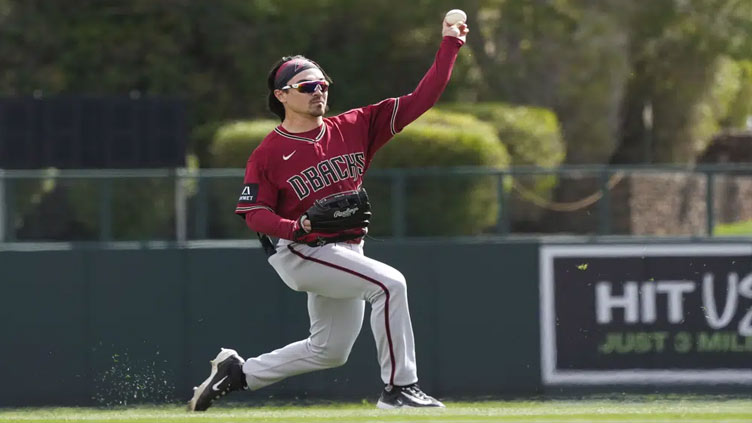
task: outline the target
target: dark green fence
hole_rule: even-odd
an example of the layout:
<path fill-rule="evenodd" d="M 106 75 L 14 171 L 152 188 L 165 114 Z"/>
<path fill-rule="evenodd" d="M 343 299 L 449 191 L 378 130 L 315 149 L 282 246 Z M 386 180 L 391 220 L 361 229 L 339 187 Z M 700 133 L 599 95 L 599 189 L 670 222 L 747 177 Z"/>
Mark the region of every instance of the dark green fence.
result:
<path fill-rule="evenodd" d="M 255 356 L 309 335 L 305 294 L 290 291 L 278 278 L 261 251 L 248 242 L 232 248 L 207 248 L 195 242 L 181 248 L 167 245 L 114 244 L 109 246 L 18 245 L 0 247 L 0 335 L 0 378 L 7 382 L 0 386 L 0 406 L 45 405 L 107 405 L 188 400 L 192 388 L 207 376 L 208 362 L 223 347 L 235 348 L 244 356 Z M 406 275 L 416 339 L 421 383 L 428 391 L 444 397 L 539 393 L 540 389 L 537 243 L 369 242 L 366 247 L 367 254 L 399 269 Z M 258 392 L 234 394 L 234 400 L 267 401 L 274 398 L 375 399 L 382 387 L 371 332 L 366 322 L 348 363 L 344 367 L 296 377 Z"/>

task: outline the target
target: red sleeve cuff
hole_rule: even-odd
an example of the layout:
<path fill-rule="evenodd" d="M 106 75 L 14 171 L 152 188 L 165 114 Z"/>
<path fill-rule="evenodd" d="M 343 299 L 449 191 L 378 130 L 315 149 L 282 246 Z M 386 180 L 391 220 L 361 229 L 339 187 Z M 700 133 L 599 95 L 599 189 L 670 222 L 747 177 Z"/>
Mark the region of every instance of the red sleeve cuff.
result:
<path fill-rule="evenodd" d="M 446 43 L 446 44 L 450 45 L 455 46 L 458 48 L 463 46 L 465 42 L 462 40 L 456 37 L 450 36 L 444 36 L 442 40 L 442 44 Z"/>

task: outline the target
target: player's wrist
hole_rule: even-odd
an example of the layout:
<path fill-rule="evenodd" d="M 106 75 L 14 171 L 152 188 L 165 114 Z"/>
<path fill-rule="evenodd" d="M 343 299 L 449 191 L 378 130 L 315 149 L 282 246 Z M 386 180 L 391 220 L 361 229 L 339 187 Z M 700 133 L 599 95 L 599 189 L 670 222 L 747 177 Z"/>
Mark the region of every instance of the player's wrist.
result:
<path fill-rule="evenodd" d="M 446 44 L 458 48 L 463 46 L 465 42 L 464 40 L 453 35 L 444 35 L 442 38 L 442 44 Z"/>

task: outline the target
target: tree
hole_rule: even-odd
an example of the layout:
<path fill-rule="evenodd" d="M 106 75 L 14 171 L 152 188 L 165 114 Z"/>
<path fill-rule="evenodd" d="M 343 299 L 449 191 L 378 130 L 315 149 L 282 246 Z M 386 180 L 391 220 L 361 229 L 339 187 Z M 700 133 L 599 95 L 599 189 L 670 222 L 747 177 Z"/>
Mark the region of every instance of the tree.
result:
<path fill-rule="evenodd" d="M 674 0 L 661 0 L 648 3 L 636 2 L 630 16 L 630 44 L 629 53 L 632 71 L 627 81 L 627 93 L 621 105 L 622 113 L 620 146 L 611 161 L 616 163 L 655 162 L 691 162 L 706 145 L 722 116 L 713 112 L 713 103 L 720 101 L 717 90 L 719 72 L 723 72 L 723 58 L 729 54 L 741 56 L 749 53 L 748 39 L 752 32 L 749 19 L 752 15 L 752 7 L 747 0 L 712 0 L 697 2 Z"/>
<path fill-rule="evenodd" d="M 558 115 L 567 144 L 567 163 L 602 162 L 608 160 L 616 145 L 618 125 L 618 106 L 623 90 L 623 81 L 629 71 L 626 56 L 627 34 L 617 11 L 623 9 L 626 2 L 614 0 L 574 0 L 527 2 L 507 0 L 478 0 L 471 4 L 470 11 L 472 18 L 480 27 L 469 44 L 482 71 L 484 84 L 483 97 L 493 99 L 552 108 Z"/>
<path fill-rule="evenodd" d="M 745 0 L 712 0 L 708 1 L 660 0 L 648 2 L 628 2 L 617 0 L 568 0 L 548 1 L 476 0 L 469 5 L 472 18 L 481 27 L 470 44 L 483 76 L 483 97 L 553 108 L 559 117 L 567 144 L 567 163 L 637 162 L 641 161 L 682 162 L 690 161 L 707 140 L 719 116 L 708 112 L 718 100 L 719 91 L 714 86 L 722 69 L 721 59 L 728 54 L 749 58 L 752 4 Z"/>
<path fill-rule="evenodd" d="M 6 95 L 77 93 L 184 96 L 191 104 L 192 124 L 265 115 L 266 76 L 271 65 L 283 55 L 302 53 L 319 62 L 335 80 L 330 100 L 335 112 L 411 91 L 430 63 L 438 43 L 439 23 L 444 12 L 457 4 L 448 0 L 376 0 L 372 1 L 238 0 L 193 1 L 187 0 L 77 0 L 74 8 L 64 1 L 31 0 L 0 0 L 0 89 Z M 663 0 L 641 1 L 607 0 L 470 0 L 464 4 L 472 30 L 443 100 L 498 101 L 551 108 L 557 113 L 567 145 L 567 163 L 588 163 L 654 161 L 689 161 L 715 128 L 721 91 L 716 86 L 724 69 L 724 56 L 740 59 L 752 57 L 751 29 L 752 3 L 747 0 Z"/>

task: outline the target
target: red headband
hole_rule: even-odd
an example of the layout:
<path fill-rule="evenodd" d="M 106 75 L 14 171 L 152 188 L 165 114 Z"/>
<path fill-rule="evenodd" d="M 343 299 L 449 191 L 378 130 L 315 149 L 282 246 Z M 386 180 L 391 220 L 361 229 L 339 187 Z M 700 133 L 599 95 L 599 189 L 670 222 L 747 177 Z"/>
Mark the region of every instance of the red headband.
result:
<path fill-rule="evenodd" d="M 313 68 L 317 68 L 319 67 L 307 59 L 297 58 L 288 61 L 282 64 L 277 71 L 275 77 L 275 87 L 278 89 L 287 84 L 290 79 L 302 71 Z"/>

